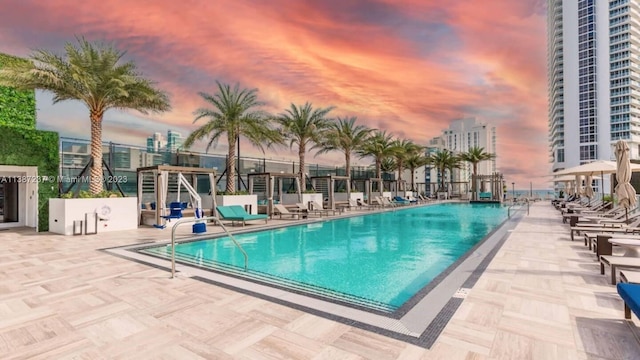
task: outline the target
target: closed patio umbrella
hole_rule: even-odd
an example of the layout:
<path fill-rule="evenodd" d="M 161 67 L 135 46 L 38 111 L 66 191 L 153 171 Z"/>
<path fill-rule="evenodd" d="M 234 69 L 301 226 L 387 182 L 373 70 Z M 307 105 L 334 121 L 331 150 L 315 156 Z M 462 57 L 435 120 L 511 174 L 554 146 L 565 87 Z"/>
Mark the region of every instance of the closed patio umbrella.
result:
<path fill-rule="evenodd" d="M 631 177 L 631 168 L 628 143 L 620 139 L 615 145 L 615 152 L 617 163 L 616 177 L 618 182 L 615 191 L 619 204 L 625 208 L 625 212 L 627 213 L 629 208 L 635 206 L 636 202 L 636 191 L 630 183 Z M 628 213 L 627 216 L 627 223 L 628 221 Z"/>
<path fill-rule="evenodd" d="M 591 200 L 594 195 L 593 187 L 592 186 L 592 182 L 593 180 L 592 175 L 588 174 L 590 175 L 586 175 L 584 192 L 585 196 L 589 198 L 591 202 Z"/>

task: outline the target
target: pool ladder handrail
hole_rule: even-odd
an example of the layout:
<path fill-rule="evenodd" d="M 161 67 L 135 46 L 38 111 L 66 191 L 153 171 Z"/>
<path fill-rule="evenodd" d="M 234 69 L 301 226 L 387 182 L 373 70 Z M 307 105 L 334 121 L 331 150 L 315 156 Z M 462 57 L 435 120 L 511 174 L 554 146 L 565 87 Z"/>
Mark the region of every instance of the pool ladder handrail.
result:
<path fill-rule="evenodd" d="M 171 278 L 175 278 L 175 233 L 178 225 L 185 223 L 197 223 L 195 222 L 214 220 L 218 223 L 223 230 L 233 242 L 235 245 L 241 252 L 244 258 L 244 270 L 247 271 L 248 267 L 248 255 L 242 247 L 229 231 L 222 223 L 218 216 L 208 216 L 207 217 L 197 218 L 188 218 L 177 220 L 172 227 L 171 234 Z"/>
<path fill-rule="evenodd" d="M 511 216 L 511 209 L 518 205 L 518 209 L 515 209 L 517 210 L 513 212 L 515 213 L 521 210 L 522 210 L 522 204 L 519 202 L 517 202 L 513 204 L 508 206 L 508 217 L 510 220 Z M 530 205 L 529 201 L 526 201 L 527 213 L 528 216 L 530 212 Z"/>

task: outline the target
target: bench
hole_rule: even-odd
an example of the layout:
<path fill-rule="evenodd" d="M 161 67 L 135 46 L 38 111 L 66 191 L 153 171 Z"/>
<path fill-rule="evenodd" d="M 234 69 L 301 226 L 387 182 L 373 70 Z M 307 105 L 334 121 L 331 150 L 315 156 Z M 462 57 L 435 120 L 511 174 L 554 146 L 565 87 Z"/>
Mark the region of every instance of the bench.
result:
<path fill-rule="evenodd" d="M 640 319 L 640 284 L 618 283 L 617 286 L 617 291 L 620 296 L 624 302 L 625 319 L 631 319 L 631 311 Z"/>

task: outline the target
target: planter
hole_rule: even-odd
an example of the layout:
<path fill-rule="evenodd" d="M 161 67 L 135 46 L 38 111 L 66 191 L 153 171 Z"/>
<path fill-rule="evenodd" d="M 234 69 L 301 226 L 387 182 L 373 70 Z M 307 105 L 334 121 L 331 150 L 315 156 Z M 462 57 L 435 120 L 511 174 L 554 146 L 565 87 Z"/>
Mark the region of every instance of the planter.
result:
<path fill-rule="evenodd" d="M 322 193 L 302 193 L 302 201 L 298 198 L 298 194 L 282 194 L 281 199 L 282 204 L 290 204 L 301 203 L 307 205 L 310 201 L 314 201 L 319 204 L 323 204 L 324 199 Z"/>
<path fill-rule="evenodd" d="M 117 231 L 137 229 L 138 211 L 136 197 L 126 197 L 124 198 L 100 198 L 66 199 L 53 198 L 49 199 L 49 231 L 57 234 L 70 235 L 74 235 L 74 221 L 80 226 L 79 220 L 83 222 L 81 227 L 83 234 L 85 230 L 90 233 L 95 231 L 99 233 Z M 95 221 L 97 216 L 97 228 Z M 76 231 L 80 229 L 78 225 Z"/>
<path fill-rule="evenodd" d="M 245 208 L 246 212 L 252 214 L 258 214 L 257 195 L 253 194 L 251 195 L 216 195 L 216 205 L 220 206 L 239 205 Z"/>

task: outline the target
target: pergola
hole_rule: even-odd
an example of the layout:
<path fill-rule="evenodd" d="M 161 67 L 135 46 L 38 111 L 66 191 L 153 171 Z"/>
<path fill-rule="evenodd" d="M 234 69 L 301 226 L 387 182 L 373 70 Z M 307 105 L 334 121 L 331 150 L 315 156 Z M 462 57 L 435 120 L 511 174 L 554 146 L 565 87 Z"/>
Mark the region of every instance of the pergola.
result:
<path fill-rule="evenodd" d="M 472 197 L 472 201 L 478 201 L 501 202 L 503 201 L 503 191 L 504 179 L 502 173 L 494 173 L 490 175 L 472 175 L 472 182 L 475 182 L 476 188 L 475 186 L 476 191 Z M 490 198 L 479 196 L 480 193 L 490 193 Z"/>
<path fill-rule="evenodd" d="M 281 195 L 283 192 L 283 179 L 293 179 L 300 203 L 302 200 L 302 196 L 298 174 L 281 172 L 275 173 L 265 172 L 267 173 L 248 173 L 248 187 L 250 195 L 255 193 L 255 179 L 264 179 L 266 188 L 266 198 L 267 202 L 266 213 L 269 217 L 273 212 L 274 196 L 277 183 L 277 193 Z"/>
<path fill-rule="evenodd" d="M 143 214 L 149 214 L 153 213 L 155 220 L 155 224 L 160 225 L 167 212 L 166 204 L 169 193 L 169 183 L 171 174 L 181 174 L 191 179 L 191 186 L 197 190 L 197 175 L 207 175 L 210 186 L 210 193 L 206 196 L 211 196 L 211 209 L 205 211 L 205 215 L 211 215 L 216 206 L 215 199 L 216 170 L 205 168 L 162 165 L 154 165 L 156 166 L 142 167 L 137 169 L 138 218 L 139 224 L 143 224 Z M 155 197 L 155 209 L 142 209 L 143 199 L 143 183 L 146 174 L 150 174 L 153 180 L 153 186 Z M 178 186 L 177 193 L 179 197 L 180 191 Z M 186 213 L 190 209 L 185 209 Z"/>
<path fill-rule="evenodd" d="M 324 176 L 318 176 L 310 178 L 313 189 L 318 189 L 317 185 L 321 182 L 326 182 L 327 187 L 328 191 L 328 208 L 335 211 L 335 204 L 336 206 L 335 197 L 335 186 L 336 180 L 342 180 L 346 182 L 347 198 L 347 202 L 350 198 L 351 189 L 350 176 L 328 175 Z"/>

